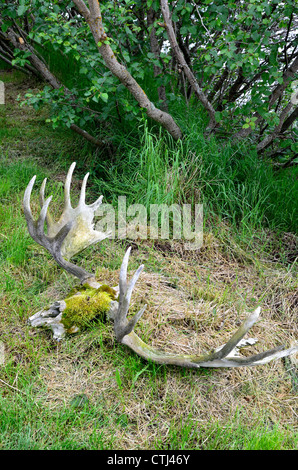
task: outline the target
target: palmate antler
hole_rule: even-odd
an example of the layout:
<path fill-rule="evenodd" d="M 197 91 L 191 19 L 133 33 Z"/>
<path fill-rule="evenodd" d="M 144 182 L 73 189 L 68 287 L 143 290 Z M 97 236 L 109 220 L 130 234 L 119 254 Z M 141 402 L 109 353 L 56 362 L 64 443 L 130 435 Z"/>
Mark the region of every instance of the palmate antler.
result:
<path fill-rule="evenodd" d="M 38 220 L 34 221 L 30 207 L 30 198 L 35 178 L 31 180 L 25 192 L 24 199 L 24 210 L 29 232 L 33 239 L 48 250 L 59 265 L 72 274 L 79 278 L 85 289 L 61 301 L 56 302 L 46 310 L 42 310 L 29 318 L 29 323 L 33 326 L 48 326 L 53 330 L 55 339 L 61 340 L 66 332 L 76 332 L 80 328 L 75 324 L 70 324 L 67 315 L 73 308 L 73 304 L 77 305 L 77 318 L 83 311 L 87 304 L 87 312 L 82 317 L 88 316 L 88 308 L 96 306 L 96 312 L 102 313 L 104 305 L 109 318 L 114 321 L 114 330 L 117 341 L 129 347 L 143 358 L 159 363 L 195 368 L 204 367 L 228 367 L 251 366 L 265 364 L 274 359 L 285 357 L 298 351 L 298 344 L 286 349 L 282 346 L 248 357 L 240 356 L 239 349 L 247 345 L 255 344 L 256 340 L 249 339 L 243 340 L 244 336 L 259 318 L 260 311 L 259 307 L 251 314 L 247 318 L 228 342 L 211 353 L 199 355 L 182 355 L 171 353 L 165 353 L 146 344 L 133 331 L 136 324 L 145 311 L 146 305 L 128 321 L 127 317 L 131 298 L 134 287 L 144 267 L 141 264 L 128 284 L 127 277 L 127 271 L 130 252 L 130 247 L 126 252 L 120 269 L 119 288 L 113 289 L 101 285 L 94 279 L 94 275 L 87 272 L 80 267 L 65 260 L 64 255 L 69 257 L 90 245 L 105 238 L 109 235 L 94 230 L 93 219 L 95 211 L 101 203 L 102 196 L 94 204 L 87 206 L 85 202 L 85 191 L 88 174 L 84 177 L 79 205 L 74 210 L 70 204 L 70 189 L 71 179 L 75 164 L 72 164 L 67 176 L 65 186 L 65 206 L 61 217 L 56 224 L 48 214 L 48 207 L 52 198 L 44 199 L 45 180 L 42 186 L 40 196 L 41 211 Z M 45 220 L 47 222 L 48 234 L 44 230 Z M 119 289 L 119 295 L 116 301 L 114 296 Z"/>
<path fill-rule="evenodd" d="M 64 208 L 60 219 L 55 223 L 48 212 L 48 208 L 53 196 L 51 196 L 45 201 L 44 194 L 47 179 L 44 179 L 40 191 L 40 199 L 41 211 L 38 220 L 34 222 L 30 206 L 30 198 L 36 176 L 32 178 L 27 187 L 24 195 L 23 204 L 24 212 L 27 223 L 29 233 L 34 240 L 49 251 L 57 263 L 67 271 L 79 278 L 82 283 L 94 276 L 80 267 L 69 262 L 65 258 L 69 259 L 90 245 L 107 238 L 110 235 L 94 230 L 93 222 L 94 214 L 102 202 L 103 196 L 100 196 L 97 201 L 90 205 L 86 205 L 85 200 L 86 186 L 89 173 L 86 174 L 83 181 L 78 205 L 75 209 L 71 206 L 70 195 L 70 189 L 73 171 L 76 163 L 72 163 L 66 178 L 64 192 Z M 47 225 L 47 234 L 45 234 L 44 229 L 45 221 Z"/>

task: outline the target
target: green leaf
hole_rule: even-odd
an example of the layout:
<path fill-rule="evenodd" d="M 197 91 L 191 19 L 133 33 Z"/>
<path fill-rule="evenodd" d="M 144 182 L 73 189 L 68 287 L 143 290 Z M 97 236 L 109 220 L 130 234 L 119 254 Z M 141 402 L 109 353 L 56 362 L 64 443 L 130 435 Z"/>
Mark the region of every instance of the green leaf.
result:
<path fill-rule="evenodd" d="M 20 5 L 17 10 L 18 16 L 22 16 L 27 10 L 27 6 L 25 5 Z"/>
<path fill-rule="evenodd" d="M 6 32 L 9 27 L 11 26 L 11 22 L 6 22 L 7 23 L 3 23 L 1 26 L 1 28 L 2 32 Z"/>
<path fill-rule="evenodd" d="M 101 92 L 100 97 L 104 102 L 107 102 L 108 100 L 108 94 L 106 93 L 102 93 Z"/>
<path fill-rule="evenodd" d="M 260 37 L 259 33 L 255 31 L 256 32 L 253 32 L 251 36 L 254 41 L 258 41 L 260 38 Z"/>
<path fill-rule="evenodd" d="M 222 113 L 218 111 L 216 111 L 215 114 L 215 118 L 216 122 L 217 122 L 219 123 L 222 119 Z"/>
<path fill-rule="evenodd" d="M 119 370 L 117 368 L 115 372 L 116 377 L 116 381 L 119 388 L 120 390 L 122 387 L 122 382 Z"/>

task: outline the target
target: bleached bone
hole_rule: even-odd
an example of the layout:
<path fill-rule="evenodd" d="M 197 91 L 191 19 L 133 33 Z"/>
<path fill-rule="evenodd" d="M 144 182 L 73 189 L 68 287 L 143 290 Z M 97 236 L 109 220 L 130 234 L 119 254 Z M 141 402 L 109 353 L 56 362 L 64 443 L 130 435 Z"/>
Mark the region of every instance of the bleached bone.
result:
<path fill-rule="evenodd" d="M 284 357 L 298 352 L 298 342 L 287 349 L 283 346 L 278 346 L 270 350 L 247 357 L 241 356 L 239 351 L 243 346 L 255 344 L 256 340 L 249 338 L 244 341 L 244 336 L 260 317 L 260 307 L 250 314 L 226 344 L 209 353 L 198 355 L 187 355 L 163 352 L 148 345 L 139 338 L 134 331 L 134 327 L 145 311 L 146 305 L 130 319 L 127 318 L 133 289 L 144 267 L 143 264 L 138 268 L 129 283 L 126 278 L 131 247 L 126 252 L 121 265 L 119 281 L 119 294 L 118 301 L 111 301 L 108 317 L 114 321 L 114 330 L 117 341 L 127 346 L 143 358 L 159 363 L 193 368 L 206 367 L 229 367 L 252 366 L 265 364 L 272 360 Z M 30 197 L 35 177 L 30 182 L 25 192 L 24 199 L 24 210 L 29 232 L 33 239 L 48 250 L 59 265 L 91 287 L 97 289 L 101 286 L 90 273 L 64 259 L 65 253 L 69 256 L 106 237 L 99 232 L 94 231 L 92 223 L 94 212 L 103 198 L 98 199 L 93 205 L 85 206 L 85 188 L 88 175 L 84 178 L 79 205 L 75 210 L 70 206 L 70 186 L 74 163 L 68 173 L 65 186 L 65 205 L 62 216 L 57 223 L 53 222 L 48 213 L 48 207 L 52 198 L 44 199 L 45 180 L 42 186 L 40 194 L 41 212 L 37 222 L 33 219 L 30 207 Z M 54 339 L 61 340 L 65 335 L 66 331 L 61 321 L 65 304 L 64 300 L 55 303 L 48 309 L 40 311 L 28 319 L 31 326 L 49 326 L 54 333 Z M 44 232 L 45 221 L 47 220 L 48 234 Z M 72 332 L 76 331 L 75 325 Z"/>
<path fill-rule="evenodd" d="M 41 327 L 51 329 L 53 333 L 53 339 L 57 341 L 61 341 L 65 338 L 66 334 L 71 334 L 79 332 L 80 328 L 76 325 L 74 325 L 67 330 L 64 325 L 62 321 L 62 314 L 66 307 L 66 303 L 63 299 L 62 301 L 57 301 L 49 307 L 45 309 L 39 311 L 33 315 L 28 319 L 27 323 L 34 328 L 39 328 Z M 114 319 L 118 309 L 118 302 L 112 300 L 110 304 L 109 310 L 107 313 L 107 317 L 110 321 Z M 89 285 L 94 288 L 99 288 L 101 285 L 95 281 L 94 281 Z"/>
<path fill-rule="evenodd" d="M 154 348 L 146 344 L 135 334 L 133 330 L 137 322 L 145 311 L 146 305 L 128 322 L 127 317 L 132 290 L 143 268 L 142 264 L 138 269 L 134 275 L 128 286 L 127 283 L 127 270 L 130 248 L 126 252 L 123 260 L 120 272 L 119 292 L 119 304 L 118 311 L 114 320 L 114 329 L 117 340 L 131 348 L 140 356 L 158 363 L 167 364 L 171 364 L 179 366 L 196 368 L 203 367 L 227 367 L 252 366 L 264 364 L 274 359 L 285 357 L 298 351 L 298 344 L 288 349 L 283 346 L 279 346 L 270 350 L 248 357 L 239 356 L 239 349 L 245 346 L 255 343 L 256 339 L 251 339 L 243 340 L 243 337 L 259 318 L 260 311 L 260 307 L 247 317 L 240 327 L 227 343 L 210 353 L 199 355 L 183 355 L 171 353 L 165 353 Z"/>
<path fill-rule="evenodd" d="M 57 301 L 47 309 L 40 310 L 28 319 L 28 323 L 33 327 L 47 327 L 51 329 L 53 333 L 53 338 L 58 341 L 62 340 L 65 337 L 66 333 L 65 327 L 61 321 L 62 317 L 62 313 L 66 306 L 65 301 Z"/>
<path fill-rule="evenodd" d="M 93 204 L 89 205 L 85 204 L 86 186 L 89 175 L 89 172 L 84 177 L 81 189 L 80 198 L 77 207 L 73 208 L 71 204 L 70 195 L 70 191 L 72 176 L 76 163 L 74 162 L 70 167 L 65 181 L 64 194 L 64 206 L 62 214 L 60 218 L 56 223 L 46 209 L 47 236 L 51 237 L 55 237 L 63 227 L 72 221 L 72 225 L 68 233 L 61 246 L 61 255 L 65 258 L 70 259 L 76 254 L 82 251 L 87 247 L 100 241 L 108 237 L 109 234 L 94 230 L 94 225 L 93 221 L 95 212 L 102 203 L 103 196 L 100 196 Z M 47 178 L 45 178 L 40 189 L 40 208 L 47 207 L 50 201 L 44 197 Z M 24 206 L 28 208 L 30 201 L 30 196 L 33 185 L 35 181 L 35 177 L 33 177 L 28 186 L 24 202 Z"/>
<path fill-rule="evenodd" d="M 84 178 L 82 185 L 79 202 L 77 208 L 72 208 L 70 200 L 70 191 L 71 181 L 75 163 L 72 163 L 66 178 L 64 192 L 64 208 L 60 219 L 56 222 L 54 222 L 48 211 L 52 196 L 45 200 L 44 196 L 46 183 L 46 178 L 43 182 L 40 191 L 40 201 L 41 211 L 39 217 L 36 222 L 33 218 L 30 206 L 30 199 L 32 190 L 36 177 L 35 175 L 29 183 L 24 194 L 23 205 L 24 211 L 29 233 L 34 240 L 48 250 L 59 265 L 67 271 L 79 278 L 82 283 L 87 279 L 92 278 L 93 274 L 89 273 L 82 268 L 75 265 L 67 260 L 87 247 L 108 237 L 110 233 L 104 233 L 94 230 L 94 226 L 93 222 L 94 214 L 102 202 L 102 195 L 92 205 L 86 205 L 85 201 L 86 185 L 89 174 L 88 172 Z M 45 234 L 44 227 L 46 221 L 47 227 L 47 234 Z"/>

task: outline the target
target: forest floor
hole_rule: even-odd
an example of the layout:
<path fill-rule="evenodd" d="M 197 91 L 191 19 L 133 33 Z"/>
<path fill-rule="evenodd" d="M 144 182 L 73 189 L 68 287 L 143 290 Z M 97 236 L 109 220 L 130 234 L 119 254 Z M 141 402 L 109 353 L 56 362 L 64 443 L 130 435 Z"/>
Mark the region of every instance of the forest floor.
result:
<path fill-rule="evenodd" d="M 22 209 L 22 198 L 26 186 L 33 175 L 38 175 L 32 200 L 36 215 L 38 196 L 37 190 L 44 176 L 48 177 L 48 192 L 61 202 L 61 189 L 68 164 L 81 158 L 82 139 L 68 130 L 53 130 L 45 121 L 45 113 L 24 106 L 20 108 L 17 96 L 38 85 L 19 74 L 6 71 L 0 77 L 6 84 L 6 103 L 0 107 L 0 290 L 1 294 L 0 344 L 4 353 L 0 367 L 0 449 L 112 449 L 189 450 L 298 449 L 298 408 L 297 403 L 298 381 L 297 355 L 261 366 L 230 369 L 186 369 L 146 362 L 124 346 L 115 342 L 112 324 L 96 325 L 82 333 L 70 336 L 57 345 L 50 331 L 32 329 L 26 322 L 30 316 L 53 301 L 63 299 L 76 281 L 60 269 L 46 252 L 29 237 Z M 248 336 L 258 337 L 258 342 L 244 354 L 252 354 L 284 344 L 288 347 L 298 338 L 297 314 L 298 310 L 297 264 L 293 254 L 297 248 L 297 238 L 291 233 L 283 235 L 292 255 L 286 263 L 264 253 L 262 257 L 253 250 L 245 253 L 230 236 L 229 247 L 211 233 L 205 233 L 203 247 L 196 252 L 183 250 L 183 243 L 106 240 L 78 256 L 76 261 L 87 269 L 95 269 L 99 282 L 117 286 L 121 261 L 128 245 L 132 244 L 130 276 L 141 262 L 146 266 L 133 294 L 133 309 L 147 303 L 147 309 L 135 330 L 145 342 L 163 350 L 191 354 L 211 350 L 225 343 L 239 326 L 247 314 L 261 305 L 261 317 Z M 74 176 L 73 195 L 78 196 L 82 177 Z M 88 184 L 92 191 L 92 177 Z"/>

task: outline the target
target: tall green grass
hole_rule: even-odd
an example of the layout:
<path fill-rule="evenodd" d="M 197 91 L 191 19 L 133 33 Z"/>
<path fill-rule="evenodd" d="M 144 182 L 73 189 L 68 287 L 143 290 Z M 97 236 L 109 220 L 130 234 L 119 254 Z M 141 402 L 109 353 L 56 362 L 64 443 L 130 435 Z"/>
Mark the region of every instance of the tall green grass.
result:
<path fill-rule="evenodd" d="M 261 159 L 253 148 L 242 146 L 236 146 L 229 142 L 219 142 L 213 137 L 208 140 L 204 137 L 202 128 L 194 125 L 182 141 L 176 143 L 163 133 L 151 133 L 146 126 L 140 126 L 138 131 L 140 138 L 139 143 L 124 137 L 116 157 L 112 163 L 106 161 L 96 164 L 93 180 L 99 192 L 103 193 L 107 201 L 117 205 L 118 196 L 126 195 L 127 204 L 140 203 L 149 208 L 150 204 L 195 203 L 203 203 L 205 218 L 214 217 L 231 225 L 238 231 L 248 233 L 259 228 L 297 232 L 298 226 L 298 174 L 297 167 L 276 171 L 269 162 Z"/>
<path fill-rule="evenodd" d="M 190 449 L 203 450 L 291 450 L 296 448 L 297 444 L 297 436 L 277 424 L 273 425 L 267 425 L 263 422 L 261 417 L 255 427 L 251 428 L 247 423 L 243 423 L 240 417 L 236 416 L 222 426 L 221 422 L 215 422 L 202 426 L 190 415 L 178 422 L 174 420 L 170 423 L 167 438 L 158 437 L 155 442 L 155 448 L 173 450 L 177 449 L 186 450 Z"/>
<path fill-rule="evenodd" d="M 0 449 L 5 450 L 71 450 L 87 449 L 92 450 L 111 449 L 115 447 L 115 437 L 112 430 L 109 436 L 104 435 L 103 428 L 109 423 L 110 417 L 105 412 L 102 403 L 91 404 L 80 407 L 69 403 L 60 410 L 52 410 L 43 404 L 39 399 L 35 398 L 31 383 L 23 377 L 20 378 L 23 380 L 22 393 L 15 393 L 15 400 L 6 400 L 0 394 Z"/>

